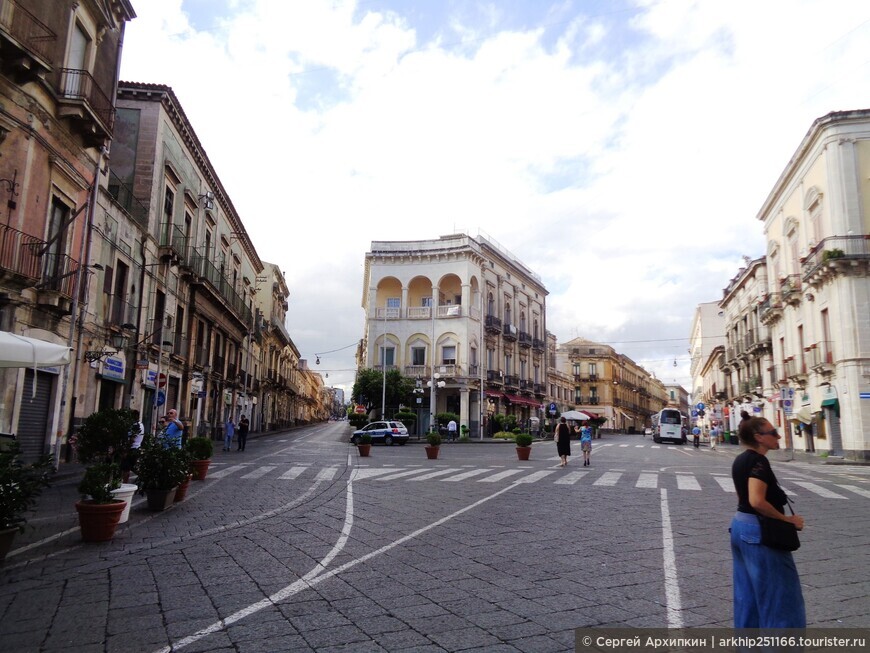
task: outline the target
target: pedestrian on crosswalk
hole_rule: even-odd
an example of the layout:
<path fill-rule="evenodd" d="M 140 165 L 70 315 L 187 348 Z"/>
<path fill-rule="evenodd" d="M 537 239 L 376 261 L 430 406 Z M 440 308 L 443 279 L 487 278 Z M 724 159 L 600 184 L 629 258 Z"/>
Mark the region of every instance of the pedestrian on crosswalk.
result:
<path fill-rule="evenodd" d="M 570 443 L 570 430 L 567 424 L 565 417 L 561 417 L 560 422 L 556 427 L 554 433 L 554 437 L 557 447 L 557 452 L 561 460 L 560 466 L 567 466 L 568 458 L 571 454 Z"/>
<path fill-rule="evenodd" d="M 249 430 L 249 422 L 247 417 L 243 415 L 239 423 L 237 430 L 238 447 L 237 451 L 243 451 L 245 450 L 247 438 Z"/>
<path fill-rule="evenodd" d="M 232 420 L 232 416 L 228 416 L 225 425 L 225 439 L 223 451 L 230 451 L 235 430 L 235 426 Z"/>
<path fill-rule="evenodd" d="M 584 466 L 590 466 L 591 464 L 592 429 L 588 426 L 583 426 L 580 437 L 581 449 L 584 459 Z"/>

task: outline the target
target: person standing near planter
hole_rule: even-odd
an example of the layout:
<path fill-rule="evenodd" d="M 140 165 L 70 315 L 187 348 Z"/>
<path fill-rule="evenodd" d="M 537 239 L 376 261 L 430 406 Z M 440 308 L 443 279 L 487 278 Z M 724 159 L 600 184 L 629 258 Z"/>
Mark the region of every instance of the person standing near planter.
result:
<path fill-rule="evenodd" d="M 133 469 L 138 458 L 145 431 L 143 423 L 140 420 L 140 414 L 138 410 L 132 410 L 131 413 L 136 422 L 130 432 L 130 436 L 132 439 L 129 452 L 125 457 L 121 464 L 122 478 L 122 483 L 128 483 L 130 474 Z"/>
<path fill-rule="evenodd" d="M 225 443 L 222 451 L 230 451 L 233 437 L 235 432 L 235 426 L 231 418 L 232 417 L 228 417 L 225 424 Z"/>
<path fill-rule="evenodd" d="M 568 458 L 571 454 L 570 443 L 570 430 L 567 425 L 565 417 L 561 417 L 560 422 L 556 427 L 554 433 L 554 437 L 557 447 L 557 452 L 561 460 L 560 466 L 567 466 Z"/>
<path fill-rule="evenodd" d="M 166 419 L 166 425 L 164 439 L 164 448 L 176 448 L 180 449 L 182 445 L 184 425 L 178 418 L 177 409 L 170 409 L 167 414 Z"/>
<path fill-rule="evenodd" d="M 447 430 L 448 428 L 448 440 L 452 442 L 456 441 L 457 433 L 457 424 L 452 418 L 448 423 Z"/>
<path fill-rule="evenodd" d="M 247 417 L 243 415 L 239 423 L 238 428 L 238 447 L 237 451 L 244 451 L 249 430 L 249 422 Z"/>

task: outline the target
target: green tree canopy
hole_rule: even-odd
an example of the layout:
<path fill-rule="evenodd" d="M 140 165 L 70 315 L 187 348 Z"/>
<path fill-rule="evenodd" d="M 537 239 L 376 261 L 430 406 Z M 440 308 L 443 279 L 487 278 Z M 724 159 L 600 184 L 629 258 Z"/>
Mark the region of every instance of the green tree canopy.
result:
<path fill-rule="evenodd" d="M 367 409 L 380 408 L 384 384 L 384 376 L 379 370 L 365 369 L 359 371 L 352 390 L 353 398 L 363 404 Z M 413 380 L 403 376 L 398 369 L 388 370 L 386 377 L 386 385 L 385 408 L 387 415 L 391 415 L 399 411 L 399 404 L 409 404 L 415 384 Z"/>

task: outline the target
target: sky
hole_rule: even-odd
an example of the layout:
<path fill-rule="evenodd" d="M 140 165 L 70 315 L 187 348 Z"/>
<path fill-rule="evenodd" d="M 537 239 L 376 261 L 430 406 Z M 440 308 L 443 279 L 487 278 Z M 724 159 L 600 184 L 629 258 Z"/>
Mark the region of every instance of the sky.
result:
<path fill-rule="evenodd" d="M 132 0 L 138 17 L 126 26 L 120 79 L 168 85 L 173 89 L 238 212 L 261 259 L 277 264 L 284 271 L 290 291 L 287 328 L 302 357 L 331 384 L 349 390 L 353 383 L 355 346 L 363 334 L 363 264 L 372 241 L 433 239 L 458 232 L 494 239 L 540 276 L 547 290 L 547 327 L 561 343 L 577 337 L 609 344 L 667 383 L 678 382 L 689 390 L 689 336 L 696 305 L 717 300 L 744 260 L 764 255 L 765 237 L 757 213 L 814 120 L 832 111 L 870 108 L 870 3 L 861 0 L 516 0 Z"/>

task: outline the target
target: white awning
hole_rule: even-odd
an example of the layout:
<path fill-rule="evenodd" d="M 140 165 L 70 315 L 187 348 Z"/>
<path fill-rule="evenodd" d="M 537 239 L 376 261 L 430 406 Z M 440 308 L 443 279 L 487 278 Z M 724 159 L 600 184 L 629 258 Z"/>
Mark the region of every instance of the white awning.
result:
<path fill-rule="evenodd" d="M 799 421 L 805 424 L 810 424 L 812 421 L 812 415 L 809 406 L 802 406 L 800 410 L 792 415 L 792 420 Z"/>
<path fill-rule="evenodd" d="M 60 345 L 42 340 L 23 336 L 0 330 L 0 368 L 31 367 L 52 367 L 70 364 L 70 348 L 64 345 Z"/>

